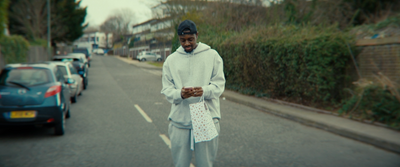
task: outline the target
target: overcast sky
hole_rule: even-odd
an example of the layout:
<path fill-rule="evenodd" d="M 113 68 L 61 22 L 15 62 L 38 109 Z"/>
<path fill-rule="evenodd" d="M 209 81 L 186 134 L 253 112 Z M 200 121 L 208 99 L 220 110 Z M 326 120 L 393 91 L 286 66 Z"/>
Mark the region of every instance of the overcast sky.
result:
<path fill-rule="evenodd" d="M 102 24 L 106 20 L 108 16 L 112 15 L 112 12 L 119 9 L 127 8 L 131 9 L 136 14 L 136 18 L 134 18 L 134 22 L 139 23 L 143 22 L 151 18 L 151 7 L 159 4 L 160 0 L 81 0 L 80 7 L 87 7 L 87 13 L 85 22 L 89 22 L 89 26 L 98 26 Z"/>

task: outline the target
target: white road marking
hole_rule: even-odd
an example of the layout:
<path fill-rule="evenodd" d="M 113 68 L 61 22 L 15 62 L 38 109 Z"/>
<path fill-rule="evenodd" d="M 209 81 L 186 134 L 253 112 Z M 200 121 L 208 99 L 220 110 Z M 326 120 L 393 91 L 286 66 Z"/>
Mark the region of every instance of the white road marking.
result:
<path fill-rule="evenodd" d="M 160 136 L 162 140 L 166 143 L 166 144 L 171 150 L 171 142 L 168 137 L 164 134 L 160 134 L 159 136 Z M 196 167 L 191 163 L 190 163 L 190 167 Z"/>
<path fill-rule="evenodd" d="M 150 73 L 158 76 L 162 76 L 162 71 L 158 70 L 153 70 L 141 69 L 143 70 Z"/>
<path fill-rule="evenodd" d="M 169 148 L 171 149 L 171 143 L 169 139 L 166 135 L 162 134 L 159 135 Z"/>
<path fill-rule="evenodd" d="M 136 104 L 134 105 L 135 107 L 139 112 L 145 119 L 147 122 L 152 123 L 152 119 L 141 109 L 139 105 Z"/>

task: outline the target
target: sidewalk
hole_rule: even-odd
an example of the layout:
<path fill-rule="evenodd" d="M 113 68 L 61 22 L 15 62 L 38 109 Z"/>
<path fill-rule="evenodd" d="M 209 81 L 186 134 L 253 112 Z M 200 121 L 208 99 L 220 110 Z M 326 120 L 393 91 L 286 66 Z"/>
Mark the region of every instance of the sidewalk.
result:
<path fill-rule="evenodd" d="M 131 64 L 141 68 L 156 70 L 162 70 L 162 68 L 160 67 L 158 67 L 151 65 L 146 62 L 140 62 L 137 60 L 135 60 L 129 59 L 125 57 L 121 57 L 116 55 L 117 56 L 113 56 L 129 64 Z"/>
<path fill-rule="evenodd" d="M 243 95 L 229 90 L 225 90 L 222 96 L 228 100 L 251 107 L 256 109 L 298 122 L 303 124 L 321 129 L 346 137 L 363 142 L 373 145 L 377 147 L 398 153 L 400 153 L 400 132 L 378 126 L 360 122 L 337 116 L 320 112 L 316 112 L 317 109 L 315 109 L 308 107 L 301 107 L 301 108 L 285 104 L 281 104 L 252 96 Z M 143 62 L 139 62 L 136 60 L 130 60 L 126 58 L 114 56 L 128 63 L 142 68 L 163 70 L 162 68 L 153 66 Z"/>

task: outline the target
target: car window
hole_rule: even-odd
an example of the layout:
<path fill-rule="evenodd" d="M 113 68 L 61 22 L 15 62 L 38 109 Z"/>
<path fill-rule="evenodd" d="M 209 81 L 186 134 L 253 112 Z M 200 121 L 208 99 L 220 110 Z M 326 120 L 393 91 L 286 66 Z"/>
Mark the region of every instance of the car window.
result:
<path fill-rule="evenodd" d="M 71 74 L 78 74 L 75 68 L 70 64 L 68 65 L 70 70 Z"/>
<path fill-rule="evenodd" d="M 35 69 L 31 68 L 33 69 L 17 69 L 3 70 L 1 74 L 0 75 L 0 85 L 13 85 L 12 82 L 22 84 L 26 86 L 30 86 L 39 85 L 43 84 L 50 83 L 52 80 L 49 69 Z"/>
<path fill-rule="evenodd" d="M 63 75 L 68 75 L 67 68 L 64 66 L 59 65 L 57 66 L 58 70 L 60 70 L 61 71 Z"/>
<path fill-rule="evenodd" d="M 55 73 L 56 77 L 58 82 L 63 82 L 64 80 L 64 76 L 61 71 L 57 69 Z"/>

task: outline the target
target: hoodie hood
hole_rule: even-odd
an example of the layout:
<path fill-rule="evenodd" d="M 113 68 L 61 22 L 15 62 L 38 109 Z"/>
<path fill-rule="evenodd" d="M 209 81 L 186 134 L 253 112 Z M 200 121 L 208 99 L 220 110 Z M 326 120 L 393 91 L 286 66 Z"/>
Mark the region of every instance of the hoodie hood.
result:
<path fill-rule="evenodd" d="M 199 42 L 197 45 L 197 46 L 191 53 L 187 53 L 183 48 L 181 45 L 176 51 L 181 54 L 188 54 L 195 55 L 197 54 L 208 50 L 212 48 L 211 47 L 203 43 Z"/>

